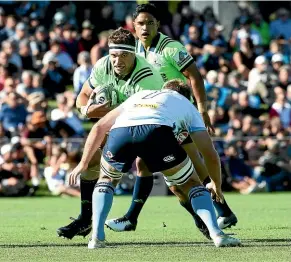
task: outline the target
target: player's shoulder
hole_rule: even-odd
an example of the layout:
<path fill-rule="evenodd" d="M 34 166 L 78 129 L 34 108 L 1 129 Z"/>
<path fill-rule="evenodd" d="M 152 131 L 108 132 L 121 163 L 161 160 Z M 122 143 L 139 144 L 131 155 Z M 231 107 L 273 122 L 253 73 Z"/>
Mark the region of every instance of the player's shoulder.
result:
<path fill-rule="evenodd" d="M 109 60 L 109 55 L 107 55 L 101 58 L 95 63 L 94 67 L 95 69 L 99 68 L 97 69 L 102 69 L 107 73 L 109 73 L 111 67 L 110 58 Z"/>
<path fill-rule="evenodd" d="M 152 65 L 147 62 L 145 58 L 142 57 L 137 55 L 136 58 L 136 66 L 131 76 L 130 84 L 134 85 L 135 84 L 142 80 L 142 79 L 150 77 L 159 77 L 159 75 Z"/>
<path fill-rule="evenodd" d="M 161 33 L 160 32 L 160 36 L 159 45 L 156 51 L 157 53 L 161 53 L 161 54 L 170 49 L 177 49 L 184 48 L 184 47 L 180 42 L 169 37 Z"/>

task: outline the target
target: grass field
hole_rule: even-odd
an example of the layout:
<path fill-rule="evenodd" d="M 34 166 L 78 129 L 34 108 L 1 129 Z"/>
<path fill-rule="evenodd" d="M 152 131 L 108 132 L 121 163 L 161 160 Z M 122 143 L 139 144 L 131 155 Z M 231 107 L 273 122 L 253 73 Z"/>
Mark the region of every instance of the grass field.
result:
<path fill-rule="evenodd" d="M 79 205 L 78 199 L 45 197 L 34 198 L 0 199 L 0 253 L 1 261 L 103 261 L 156 261 L 262 261 L 291 261 L 291 193 L 283 194 L 265 194 L 244 196 L 233 194 L 227 195 L 228 202 L 235 211 L 239 219 L 237 226 L 225 231 L 234 233 L 242 240 L 244 247 L 216 249 L 211 242 L 205 239 L 195 227 L 190 216 L 178 205 L 175 197 L 151 197 L 147 203 L 140 217 L 136 232 L 115 233 L 106 229 L 108 248 L 96 250 L 87 250 L 88 239 L 78 237 L 72 240 L 59 239 L 56 235 L 56 228 L 69 222 L 68 217 L 78 213 Z M 109 218 L 122 215 L 130 203 L 130 197 L 116 197 Z M 167 226 L 163 227 L 163 221 Z"/>

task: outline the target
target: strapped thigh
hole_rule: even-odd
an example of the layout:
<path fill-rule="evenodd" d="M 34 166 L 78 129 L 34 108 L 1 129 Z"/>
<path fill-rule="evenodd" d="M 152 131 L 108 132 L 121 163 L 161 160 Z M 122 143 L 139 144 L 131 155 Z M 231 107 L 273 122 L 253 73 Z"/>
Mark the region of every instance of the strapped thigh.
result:
<path fill-rule="evenodd" d="M 165 181 L 167 185 L 168 186 L 181 185 L 185 183 L 190 178 L 193 173 L 194 169 L 192 162 L 188 156 L 187 158 L 188 160 L 184 167 L 179 170 L 178 172 L 171 176 L 164 176 Z"/>

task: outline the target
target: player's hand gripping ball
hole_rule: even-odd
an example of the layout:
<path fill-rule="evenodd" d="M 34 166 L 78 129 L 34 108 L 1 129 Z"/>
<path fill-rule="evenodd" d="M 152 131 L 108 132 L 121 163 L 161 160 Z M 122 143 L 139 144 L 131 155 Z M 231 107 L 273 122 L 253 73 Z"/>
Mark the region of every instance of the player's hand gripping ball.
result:
<path fill-rule="evenodd" d="M 109 107 L 114 106 L 118 104 L 118 95 L 115 89 L 109 86 L 98 86 L 100 87 L 96 87 L 93 92 L 94 93 L 92 98 L 94 99 L 94 104 L 98 104 L 99 105 L 104 104 L 109 102 Z"/>

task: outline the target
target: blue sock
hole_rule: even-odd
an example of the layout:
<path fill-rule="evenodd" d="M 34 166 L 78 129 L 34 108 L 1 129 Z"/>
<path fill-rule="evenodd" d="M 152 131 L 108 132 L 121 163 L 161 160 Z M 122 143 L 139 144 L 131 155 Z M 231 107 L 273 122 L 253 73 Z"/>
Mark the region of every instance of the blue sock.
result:
<path fill-rule="evenodd" d="M 93 193 L 93 202 L 92 206 L 93 210 L 92 233 L 93 237 L 98 239 L 99 240 L 105 240 L 105 238 L 104 225 L 111 208 L 113 200 L 114 188 L 114 186 L 109 182 L 101 182 L 97 183 Z"/>
<path fill-rule="evenodd" d="M 133 195 L 131 205 L 128 211 L 125 216 L 131 223 L 136 224 L 137 222 L 138 217 L 147 199 L 151 192 L 153 185 L 153 176 L 143 177 L 136 176 L 136 181 L 134 187 Z"/>
<path fill-rule="evenodd" d="M 212 238 L 215 236 L 223 233 L 220 229 L 217 223 L 216 216 L 213 206 L 211 197 L 209 191 L 203 186 L 197 186 L 192 188 L 189 192 L 189 199 L 191 202 L 193 209 L 199 216 L 203 221 L 206 225 Z"/>

